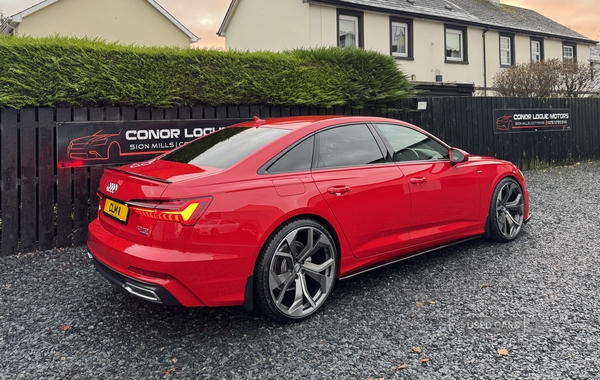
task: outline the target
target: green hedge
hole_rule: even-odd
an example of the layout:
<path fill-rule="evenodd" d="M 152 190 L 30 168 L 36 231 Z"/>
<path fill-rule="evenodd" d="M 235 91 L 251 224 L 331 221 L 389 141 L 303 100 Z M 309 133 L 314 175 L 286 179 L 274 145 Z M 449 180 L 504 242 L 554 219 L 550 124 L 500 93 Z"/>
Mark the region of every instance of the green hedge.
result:
<path fill-rule="evenodd" d="M 0 107 L 94 107 L 117 106 L 154 107 L 245 105 L 311 106 L 326 107 L 337 106 L 383 108 L 400 99 L 413 95 L 413 87 L 389 56 L 357 49 L 320 48 L 313 50 L 295 50 L 282 53 L 264 52 L 249 52 L 167 48 L 149 48 L 117 45 L 98 40 L 56 37 L 40 38 L 0 36 Z"/>

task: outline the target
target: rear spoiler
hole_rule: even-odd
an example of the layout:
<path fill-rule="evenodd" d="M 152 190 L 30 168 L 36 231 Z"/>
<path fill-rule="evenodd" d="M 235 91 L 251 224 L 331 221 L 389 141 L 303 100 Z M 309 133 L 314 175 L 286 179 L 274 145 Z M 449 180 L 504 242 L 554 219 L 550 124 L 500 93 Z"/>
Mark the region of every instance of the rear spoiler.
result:
<path fill-rule="evenodd" d="M 118 172 L 125 173 L 129 175 L 138 177 L 155 181 L 167 184 L 171 184 L 173 182 L 163 179 L 154 177 L 136 173 L 123 170 L 116 168 L 106 168 L 105 171 L 113 171 Z"/>

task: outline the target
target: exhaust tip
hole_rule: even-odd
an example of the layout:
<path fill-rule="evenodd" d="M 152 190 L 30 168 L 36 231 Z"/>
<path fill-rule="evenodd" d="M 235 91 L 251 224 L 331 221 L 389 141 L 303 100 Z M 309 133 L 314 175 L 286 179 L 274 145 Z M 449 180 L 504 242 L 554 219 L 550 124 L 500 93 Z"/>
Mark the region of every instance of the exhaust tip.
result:
<path fill-rule="evenodd" d="M 161 304 L 163 303 L 159 297 L 154 291 L 147 289 L 142 288 L 142 287 L 125 282 L 122 286 L 128 292 L 133 295 L 148 301 Z"/>

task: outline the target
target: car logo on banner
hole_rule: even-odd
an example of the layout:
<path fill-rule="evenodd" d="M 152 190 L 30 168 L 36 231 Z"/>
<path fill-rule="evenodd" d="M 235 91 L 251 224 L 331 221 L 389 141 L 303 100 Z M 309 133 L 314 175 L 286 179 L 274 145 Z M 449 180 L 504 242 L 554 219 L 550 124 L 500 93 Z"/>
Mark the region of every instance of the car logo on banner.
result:
<path fill-rule="evenodd" d="M 138 162 L 148 160 L 173 149 L 181 146 L 197 138 L 205 136 L 215 131 L 237 123 L 252 120 L 248 118 L 227 119 L 179 120 L 98 121 L 57 123 L 56 135 L 57 149 L 57 168 L 81 167 L 99 165 L 111 165 Z"/>
<path fill-rule="evenodd" d="M 106 191 L 112 194 L 115 194 L 118 189 L 118 185 L 112 182 L 107 186 Z"/>

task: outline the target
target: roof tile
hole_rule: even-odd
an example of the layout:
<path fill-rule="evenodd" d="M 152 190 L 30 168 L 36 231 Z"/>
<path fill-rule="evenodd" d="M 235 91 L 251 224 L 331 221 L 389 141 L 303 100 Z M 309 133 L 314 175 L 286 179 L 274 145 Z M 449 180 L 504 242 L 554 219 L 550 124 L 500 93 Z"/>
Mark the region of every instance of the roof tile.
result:
<path fill-rule="evenodd" d="M 488 25 L 493 28 L 518 30 L 531 34 L 551 35 L 562 38 L 568 38 L 580 40 L 586 40 L 592 43 L 596 42 L 587 37 L 534 11 L 527 9 L 504 4 L 496 4 L 488 0 L 415 0 L 411 2 L 404 0 L 342 0 L 345 3 L 386 10 L 394 12 L 409 13 L 420 15 L 431 16 L 464 22 Z"/>

